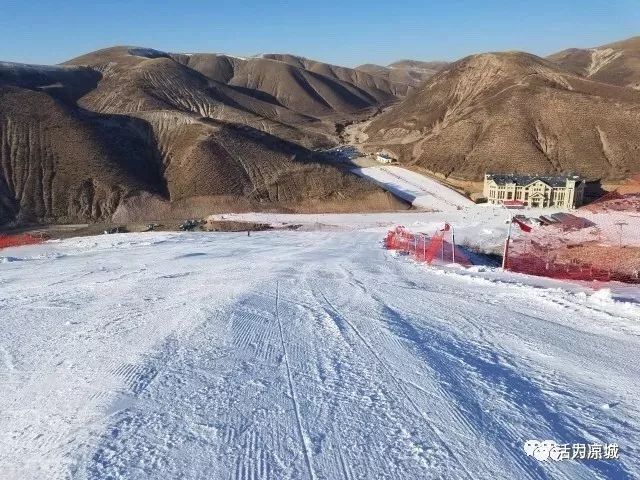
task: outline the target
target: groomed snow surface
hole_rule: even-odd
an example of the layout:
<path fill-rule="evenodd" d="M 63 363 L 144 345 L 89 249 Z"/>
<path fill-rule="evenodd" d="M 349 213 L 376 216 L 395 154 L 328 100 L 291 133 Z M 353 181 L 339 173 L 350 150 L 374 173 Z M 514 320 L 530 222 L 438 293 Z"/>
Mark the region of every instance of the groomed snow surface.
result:
<path fill-rule="evenodd" d="M 428 177 L 399 166 L 386 166 L 382 167 L 372 167 L 353 169 L 353 173 L 376 183 L 386 190 L 411 203 L 414 207 L 445 212 L 471 206 L 473 202 L 461 194 Z"/>
<path fill-rule="evenodd" d="M 0 251 L 0 479 L 88 478 L 309 479 L 542 479 L 640 478 L 640 304 L 633 298 L 552 281 L 524 283 L 525 276 L 424 266 L 381 249 L 381 233 L 356 230 L 345 232 L 266 232 L 247 234 L 121 234 L 68 240 Z M 620 460 L 541 462 L 525 455 L 522 445 L 528 439 L 553 440 L 559 443 L 619 443 Z"/>

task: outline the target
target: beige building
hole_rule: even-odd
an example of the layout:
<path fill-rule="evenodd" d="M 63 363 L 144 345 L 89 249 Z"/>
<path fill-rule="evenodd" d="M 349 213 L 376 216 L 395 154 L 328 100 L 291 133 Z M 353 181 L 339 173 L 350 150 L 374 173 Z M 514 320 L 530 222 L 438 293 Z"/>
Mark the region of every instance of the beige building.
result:
<path fill-rule="evenodd" d="M 584 192 L 584 180 L 577 176 L 542 176 L 495 174 L 485 174 L 483 194 L 489 203 L 496 204 L 510 203 L 543 208 L 549 207 L 574 208 L 582 204 Z"/>
<path fill-rule="evenodd" d="M 397 160 L 389 155 L 385 153 L 378 152 L 375 156 L 376 160 L 380 163 L 385 164 L 393 164 L 397 163 Z"/>

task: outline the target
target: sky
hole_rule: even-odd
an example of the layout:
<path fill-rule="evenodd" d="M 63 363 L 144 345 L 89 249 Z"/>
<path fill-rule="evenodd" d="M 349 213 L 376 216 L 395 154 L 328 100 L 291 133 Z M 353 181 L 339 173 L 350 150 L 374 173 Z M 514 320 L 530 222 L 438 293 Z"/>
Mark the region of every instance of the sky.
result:
<path fill-rule="evenodd" d="M 433 60 L 454 60 L 470 54 L 489 51 L 522 50 L 543 56 L 570 47 L 593 47 L 640 34 L 640 2 L 636 0 L 483 0 L 398 1 L 324 0 L 277 1 L 261 0 L 194 0 L 188 1 L 88 0 L 0 0 L 0 60 L 44 64 L 59 63 L 84 53 L 115 45 L 143 46 L 171 52 L 220 52 L 239 55 L 252 55 L 262 53 L 291 53 L 339 65 L 354 66 L 364 63 L 387 64 L 400 59 Z"/>

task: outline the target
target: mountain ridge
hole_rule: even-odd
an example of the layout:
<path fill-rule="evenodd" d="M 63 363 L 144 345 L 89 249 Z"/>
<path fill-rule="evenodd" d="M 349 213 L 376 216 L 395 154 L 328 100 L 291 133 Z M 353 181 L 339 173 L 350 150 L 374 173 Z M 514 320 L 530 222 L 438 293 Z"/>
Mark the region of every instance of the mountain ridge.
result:
<path fill-rule="evenodd" d="M 0 222 L 64 222 L 105 220 L 129 205 L 140 205 L 134 200 L 141 195 L 159 208 L 154 211 L 170 216 L 173 202 L 189 203 L 191 199 L 206 199 L 212 212 L 219 203 L 227 208 L 262 209 L 269 208 L 347 210 L 360 203 L 374 209 L 403 208 L 402 203 L 375 187 L 327 162 L 314 150 L 336 143 L 334 120 L 379 108 L 397 100 L 395 87 L 386 81 L 345 69 L 334 72 L 335 78 L 264 58 L 251 63 L 234 60 L 234 75 L 225 83 L 223 66 L 233 63 L 229 58 L 204 56 L 215 75 L 189 67 L 182 58 L 158 50 L 139 47 L 113 47 L 82 55 L 59 66 L 43 67 L 0 63 L 0 174 Z"/>
<path fill-rule="evenodd" d="M 523 173 L 553 173 L 576 172 L 590 179 L 620 179 L 640 171 L 640 140 L 637 131 L 640 108 L 640 91 L 592 81 L 564 70 L 553 62 L 524 52 L 504 52 L 472 55 L 452 64 L 431 78 L 420 88 L 410 93 L 406 99 L 374 119 L 364 131 L 366 137 L 365 146 L 371 150 L 384 148 L 398 156 L 403 163 L 417 166 L 454 179 L 479 181 L 486 171 L 517 171 Z"/>
<path fill-rule="evenodd" d="M 404 83 L 412 87 L 416 87 L 447 66 L 450 62 L 438 61 L 421 61 L 404 59 L 393 62 L 385 66 L 374 64 L 363 64 L 354 68 L 395 82 Z"/>
<path fill-rule="evenodd" d="M 347 172 L 321 152 L 340 143 L 345 126 L 360 128 L 363 151 L 390 151 L 405 165 L 427 170 L 451 180 L 479 181 L 486 171 L 518 171 L 522 173 L 579 173 L 587 179 L 617 181 L 640 172 L 640 92 L 633 80 L 639 75 L 640 36 L 592 49 L 571 49 L 543 58 L 524 52 L 498 52 L 473 55 L 452 63 L 401 60 L 384 67 L 367 65 L 354 69 L 327 64 L 296 55 L 271 53 L 249 58 L 216 53 L 172 53 L 144 47 L 118 46 L 90 52 L 53 67 L 0 62 L 0 223 L 102 221 L 118 213 L 118 218 L 171 218 L 193 211 L 243 210 L 332 211 L 405 208 L 403 203 Z"/>
<path fill-rule="evenodd" d="M 640 35 L 627 39 L 610 43 L 602 46 L 590 48 L 569 48 L 546 57 L 562 67 L 579 75 L 595 80 L 620 86 L 624 86 L 640 90 Z"/>

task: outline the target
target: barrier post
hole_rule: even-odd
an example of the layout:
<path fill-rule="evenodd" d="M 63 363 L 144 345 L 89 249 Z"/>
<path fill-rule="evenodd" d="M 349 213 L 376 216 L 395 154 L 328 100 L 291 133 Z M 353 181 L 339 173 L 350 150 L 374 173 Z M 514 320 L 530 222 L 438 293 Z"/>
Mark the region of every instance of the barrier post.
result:
<path fill-rule="evenodd" d="M 455 231 L 453 225 L 451 225 L 451 229 L 452 257 L 452 263 L 456 264 L 455 263 Z"/>
<path fill-rule="evenodd" d="M 502 269 L 505 270 L 507 269 L 507 261 L 509 245 L 510 239 L 512 222 L 512 218 L 510 218 L 507 237 L 505 243 L 503 254 Z"/>

